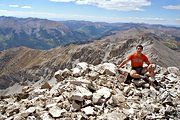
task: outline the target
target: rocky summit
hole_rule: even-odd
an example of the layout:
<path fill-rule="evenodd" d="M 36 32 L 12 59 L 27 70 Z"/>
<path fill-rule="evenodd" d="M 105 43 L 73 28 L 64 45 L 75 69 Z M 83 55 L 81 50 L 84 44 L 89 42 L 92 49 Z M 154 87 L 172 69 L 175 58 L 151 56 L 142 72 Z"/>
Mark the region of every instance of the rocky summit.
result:
<path fill-rule="evenodd" d="M 20 92 L 13 95 L 2 95 L 0 98 L 0 119 L 3 120 L 143 120 L 176 120 L 180 119 L 180 72 L 179 68 L 173 67 L 163 68 L 157 65 L 154 66 L 156 75 L 155 78 L 158 83 L 158 85 L 153 86 L 146 82 L 146 86 L 138 86 L 133 82 L 129 84 L 124 83 L 128 69 L 124 68 L 120 69 L 120 73 L 116 71 L 116 65 L 112 63 L 104 63 L 96 65 L 89 64 L 85 62 L 81 62 L 75 65 L 72 69 L 66 69 L 58 70 L 52 78 L 48 80 L 44 81 L 39 81 L 35 84 L 24 86 Z"/>

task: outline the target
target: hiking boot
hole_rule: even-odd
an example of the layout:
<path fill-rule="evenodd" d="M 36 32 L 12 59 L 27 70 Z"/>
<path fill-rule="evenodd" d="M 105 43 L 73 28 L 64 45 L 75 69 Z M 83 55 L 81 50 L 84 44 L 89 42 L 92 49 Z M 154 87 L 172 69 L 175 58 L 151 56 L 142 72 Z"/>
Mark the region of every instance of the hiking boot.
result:
<path fill-rule="evenodd" d="M 124 83 L 127 84 L 128 84 L 132 83 L 132 79 L 134 79 L 130 76 L 129 72 L 127 76 L 127 77 Z"/>
<path fill-rule="evenodd" d="M 123 83 L 128 84 L 129 84 L 133 81 L 129 79 L 128 79 Z"/>
<path fill-rule="evenodd" d="M 153 82 L 156 86 L 160 86 L 158 82 L 156 80 Z"/>
<path fill-rule="evenodd" d="M 148 83 L 149 83 L 149 79 L 148 76 L 144 76 L 140 75 L 140 78 Z"/>
<path fill-rule="evenodd" d="M 153 82 L 151 82 L 151 84 L 158 92 L 159 90 L 161 87 L 161 86 L 156 80 Z"/>
<path fill-rule="evenodd" d="M 142 79 L 138 80 L 134 79 L 132 81 L 135 85 L 137 87 L 142 87 L 144 83 L 145 84 L 147 83 Z"/>

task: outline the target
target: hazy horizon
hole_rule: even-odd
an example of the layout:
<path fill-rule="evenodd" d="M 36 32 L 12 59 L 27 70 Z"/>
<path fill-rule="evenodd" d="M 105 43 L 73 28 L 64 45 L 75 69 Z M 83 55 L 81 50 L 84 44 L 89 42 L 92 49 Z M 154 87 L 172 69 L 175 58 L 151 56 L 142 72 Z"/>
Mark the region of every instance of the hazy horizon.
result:
<path fill-rule="evenodd" d="M 37 0 L 39 1 L 31 0 L 0 0 L 0 16 L 10 16 L 24 18 L 31 17 L 36 18 L 40 18 L 52 20 L 79 20 L 96 22 L 121 23 L 141 23 L 154 24 L 171 25 L 180 26 L 180 1 L 178 0 L 130 0 L 132 1 L 124 0 L 90 0 L 92 1 L 86 0 Z"/>

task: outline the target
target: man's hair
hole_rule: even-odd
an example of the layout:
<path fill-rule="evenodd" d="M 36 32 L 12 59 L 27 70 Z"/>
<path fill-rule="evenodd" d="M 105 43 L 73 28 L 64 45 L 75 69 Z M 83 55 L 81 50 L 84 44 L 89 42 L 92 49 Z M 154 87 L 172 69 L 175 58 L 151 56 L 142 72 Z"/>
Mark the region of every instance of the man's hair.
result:
<path fill-rule="evenodd" d="M 140 44 L 136 46 L 136 49 L 139 47 L 143 49 L 143 46 Z"/>

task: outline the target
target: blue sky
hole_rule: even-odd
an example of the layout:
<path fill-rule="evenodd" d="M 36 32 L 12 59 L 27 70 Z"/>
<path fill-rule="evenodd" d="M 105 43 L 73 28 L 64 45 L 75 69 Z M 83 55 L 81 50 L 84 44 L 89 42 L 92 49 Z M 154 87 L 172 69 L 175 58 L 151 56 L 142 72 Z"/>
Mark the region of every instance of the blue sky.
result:
<path fill-rule="evenodd" d="M 97 22 L 111 22 L 109 23 L 118 22 L 125 22 L 144 23 L 157 24 L 172 25 L 176 25 L 180 26 L 180 0 L 0 0 L 0 16 L 7 16 L 24 17 L 22 18 L 31 17 L 44 18 L 54 20 L 83 20 Z"/>

